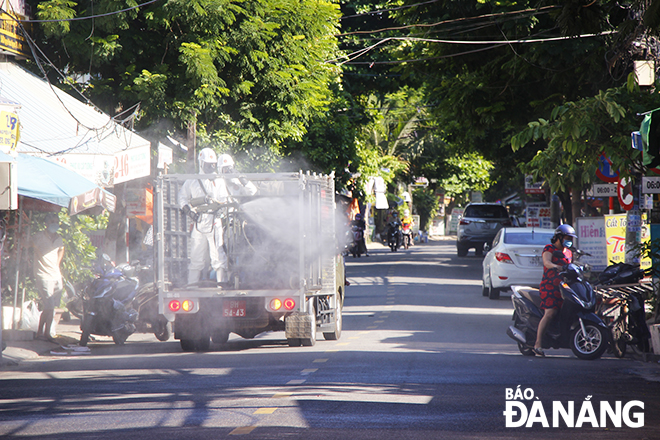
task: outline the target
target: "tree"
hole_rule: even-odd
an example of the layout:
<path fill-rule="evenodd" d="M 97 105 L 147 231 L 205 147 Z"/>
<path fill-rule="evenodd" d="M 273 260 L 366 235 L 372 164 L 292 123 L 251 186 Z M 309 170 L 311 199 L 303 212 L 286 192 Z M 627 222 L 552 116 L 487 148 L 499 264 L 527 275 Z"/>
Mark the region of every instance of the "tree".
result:
<path fill-rule="evenodd" d="M 136 129 L 141 130 L 156 124 L 162 124 L 161 132 L 176 129 L 184 131 L 190 123 L 196 125 L 202 143 L 249 154 L 251 145 L 256 144 L 277 155 L 282 142 L 287 139 L 301 140 L 310 121 L 328 108 L 331 95 L 330 85 L 337 80 L 338 68 L 324 61 L 336 57 L 338 6 L 330 1 L 308 0 L 250 0 L 170 0 L 107 16 L 88 20 L 42 23 L 35 38 L 58 69 L 67 71 L 76 82 L 82 82 L 92 101 L 113 115 L 140 102 Z M 100 0 L 93 3 L 51 0 L 44 2 L 31 1 L 39 19 L 66 19 L 108 13 L 137 5 L 134 0 Z"/>
<path fill-rule="evenodd" d="M 596 172 L 600 155 L 605 154 L 612 163 L 613 169 L 618 169 L 623 177 L 629 175 L 635 167 L 639 171 L 639 151 L 631 149 L 630 132 L 639 130 L 641 119 L 637 114 L 660 106 L 660 94 L 656 91 L 652 93 L 641 91 L 631 83 L 629 87 L 621 87 L 599 92 L 596 96 L 582 99 L 575 102 L 568 102 L 553 109 L 549 120 L 541 119 L 529 123 L 527 127 L 511 138 L 511 144 L 515 152 L 529 145 L 536 146 L 538 150 L 532 160 L 521 167 L 524 173 L 532 173 L 536 180 L 544 180 L 549 184 L 551 191 L 561 193 L 572 193 L 572 206 L 565 204 L 564 208 L 568 221 L 572 222 L 579 209 L 582 190 L 596 181 Z"/>

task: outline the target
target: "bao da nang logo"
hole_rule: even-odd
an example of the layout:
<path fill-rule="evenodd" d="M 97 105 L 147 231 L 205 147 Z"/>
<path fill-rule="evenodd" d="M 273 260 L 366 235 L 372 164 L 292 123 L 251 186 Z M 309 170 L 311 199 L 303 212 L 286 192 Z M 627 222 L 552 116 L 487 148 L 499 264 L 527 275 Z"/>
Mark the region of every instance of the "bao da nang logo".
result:
<path fill-rule="evenodd" d="M 533 427 L 556 428 L 560 427 L 577 428 L 587 427 L 600 428 L 619 428 L 623 427 L 640 428 L 644 426 L 644 402 L 636 400 L 624 402 L 595 401 L 590 394 L 581 401 L 560 401 L 544 402 L 539 399 L 531 388 L 522 389 L 519 384 L 517 388 L 505 388 L 505 424 L 506 428 Z"/>

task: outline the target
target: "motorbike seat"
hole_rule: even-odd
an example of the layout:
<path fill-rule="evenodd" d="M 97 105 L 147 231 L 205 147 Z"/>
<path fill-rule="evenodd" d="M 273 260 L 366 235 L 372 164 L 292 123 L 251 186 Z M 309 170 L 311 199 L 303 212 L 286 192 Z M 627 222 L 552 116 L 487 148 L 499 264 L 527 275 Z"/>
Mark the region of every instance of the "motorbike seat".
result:
<path fill-rule="evenodd" d="M 534 304 L 539 308 L 541 308 L 541 299 L 539 290 L 534 288 L 524 288 L 519 290 L 519 293 Z"/>

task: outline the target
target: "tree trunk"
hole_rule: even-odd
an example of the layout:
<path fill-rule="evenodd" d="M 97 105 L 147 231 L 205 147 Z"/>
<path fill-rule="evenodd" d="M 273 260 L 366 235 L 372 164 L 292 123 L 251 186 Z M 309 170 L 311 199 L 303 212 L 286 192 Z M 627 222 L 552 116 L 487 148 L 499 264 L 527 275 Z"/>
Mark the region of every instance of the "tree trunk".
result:
<path fill-rule="evenodd" d="M 187 131 L 187 144 L 188 148 L 187 155 L 187 165 L 186 163 L 187 172 L 191 173 L 195 173 L 196 169 L 195 165 L 196 153 L 196 121 L 195 120 L 188 122 Z"/>
<path fill-rule="evenodd" d="M 570 194 L 566 192 L 557 192 L 557 196 L 558 196 L 561 202 L 563 209 L 563 214 L 564 222 L 567 223 L 572 224 L 573 215 L 572 214 L 572 207 Z"/>
<path fill-rule="evenodd" d="M 567 220 L 567 224 L 568 223 L 575 227 L 574 223 L 578 217 L 581 217 L 582 203 L 582 190 L 581 186 L 574 186 L 571 190 L 572 195 L 571 199 L 572 211 L 572 217 L 570 221 Z"/>

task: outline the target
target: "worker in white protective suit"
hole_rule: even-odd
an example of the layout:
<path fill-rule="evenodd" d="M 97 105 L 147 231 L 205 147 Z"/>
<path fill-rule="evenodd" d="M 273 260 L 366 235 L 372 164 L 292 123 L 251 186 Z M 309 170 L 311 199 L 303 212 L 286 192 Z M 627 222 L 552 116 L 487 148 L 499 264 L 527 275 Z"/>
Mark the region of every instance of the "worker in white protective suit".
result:
<path fill-rule="evenodd" d="M 234 167 L 235 164 L 233 158 L 228 154 L 221 154 L 218 158 L 217 167 L 219 176 L 217 183 L 219 190 L 219 196 L 218 201 L 222 203 L 228 203 L 231 197 L 255 195 L 258 191 L 255 185 L 244 177 L 225 178 L 223 175 L 237 173 Z M 218 282 L 224 282 L 228 281 L 228 261 L 224 247 L 224 230 L 221 217 L 216 217 L 215 238 L 218 253 L 221 263 L 221 273 L 218 274 Z"/>
<path fill-rule="evenodd" d="M 222 189 L 215 178 L 207 178 L 211 174 L 215 174 L 217 169 L 217 155 L 211 148 L 204 148 L 199 153 L 198 158 L 200 179 L 188 179 L 183 185 L 179 194 L 179 207 L 193 220 L 193 228 L 191 234 L 190 259 L 188 277 L 188 284 L 195 284 L 199 282 L 203 271 L 210 264 L 215 273 L 219 283 L 222 270 L 223 263 L 218 254 L 218 247 L 216 243 L 215 222 L 213 213 L 200 213 L 196 205 L 223 199 Z M 223 196 L 226 200 L 227 193 L 225 187 Z M 226 257 L 223 265 L 226 268 Z"/>

